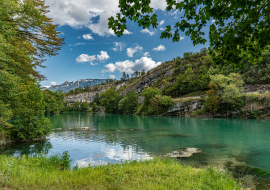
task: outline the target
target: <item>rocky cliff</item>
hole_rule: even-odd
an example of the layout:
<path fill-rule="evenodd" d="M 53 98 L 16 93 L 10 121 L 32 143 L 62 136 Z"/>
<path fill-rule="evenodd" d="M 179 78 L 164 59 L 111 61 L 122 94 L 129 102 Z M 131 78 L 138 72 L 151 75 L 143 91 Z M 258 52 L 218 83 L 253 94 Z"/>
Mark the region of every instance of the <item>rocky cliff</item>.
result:
<path fill-rule="evenodd" d="M 112 84 L 101 85 L 92 87 L 91 86 L 88 92 L 84 92 L 79 94 L 75 94 L 66 96 L 65 99 L 70 103 L 78 102 L 82 102 L 87 101 L 89 103 L 91 103 L 93 101 L 96 94 L 99 93 L 99 94 L 106 91 L 108 89 L 114 86 L 118 89 L 122 86 L 127 84 L 128 82 L 129 81 L 125 81 L 115 85 L 114 83 Z"/>

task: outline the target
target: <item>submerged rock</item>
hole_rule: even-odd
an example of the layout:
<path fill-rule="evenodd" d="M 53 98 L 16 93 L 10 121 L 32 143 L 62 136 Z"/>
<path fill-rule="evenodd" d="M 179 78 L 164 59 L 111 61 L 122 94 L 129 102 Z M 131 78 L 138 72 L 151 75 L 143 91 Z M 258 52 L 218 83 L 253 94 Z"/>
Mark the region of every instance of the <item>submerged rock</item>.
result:
<path fill-rule="evenodd" d="M 183 150 L 178 151 L 174 151 L 171 153 L 166 154 L 168 155 L 164 155 L 172 158 L 181 158 L 188 157 L 192 156 L 192 155 L 197 153 L 201 153 L 202 151 L 197 148 L 190 148 L 188 147 Z"/>
<path fill-rule="evenodd" d="M 54 128 L 56 129 L 52 129 L 55 130 L 62 130 L 62 128 Z"/>
<path fill-rule="evenodd" d="M 76 127 L 74 128 L 69 128 L 69 130 L 89 130 L 89 127 Z"/>

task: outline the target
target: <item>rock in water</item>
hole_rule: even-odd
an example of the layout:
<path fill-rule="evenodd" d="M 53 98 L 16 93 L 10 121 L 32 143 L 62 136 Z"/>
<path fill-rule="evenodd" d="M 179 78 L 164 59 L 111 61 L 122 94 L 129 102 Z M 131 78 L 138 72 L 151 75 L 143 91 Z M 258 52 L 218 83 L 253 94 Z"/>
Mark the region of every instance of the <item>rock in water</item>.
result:
<path fill-rule="evenodd" d="M 174 158 L 190 157 L 191 156 L 196 153 L 201 153 L 202 151 L 197 148 L 192 148 L 186 147 L 188 148 L 184 148 L 183 150 L 175 151 L 171 152 L 173 153 L 169 153 L 164 156 L 166 156 Z"/>
<path fill-rule="evenodd" d="M 89 130 L 89 127 L 75 127 L 73 128 L 69 128 L 69 130 Z"/>
<path fill-rule="evenodd" d="M 62 128 L 54 128 L 56 129 L 52 129 L 55 130 L 62 130 Z"/>

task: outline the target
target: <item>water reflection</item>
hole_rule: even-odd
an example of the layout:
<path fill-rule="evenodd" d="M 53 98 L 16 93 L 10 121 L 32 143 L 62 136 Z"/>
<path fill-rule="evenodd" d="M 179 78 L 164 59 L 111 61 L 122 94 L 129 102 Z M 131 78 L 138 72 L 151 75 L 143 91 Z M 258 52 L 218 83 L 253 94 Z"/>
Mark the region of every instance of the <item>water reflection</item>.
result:
<path fill-rule="evenodd" d="M 0 146 L 0 153 L 3 154 L 7 154 L 16 156 L 25 155 L 31 155 L 44 154 L 48 154 L 50 149 L 52 148 L 52 145 L 49 140 L 42 140 L 42 141 L 26 143 L 23 143 L 9 144 L 5 146 Z"/>
<path fill-rule="evenodd" d="M 184 162 L 197 166 L 204 166 L 208 164 L 222 165 L 229 161 L 239 164 L 261 168 L 270 172 L 270 164 L 268 160 L 270 153 L 268 140 L 270 132 L 270 128 L 266 120 L 217 119 L 207 118 L 154 117 L 87 113 L 66 113 L 64 114 L 54 115 L 48 116 L 56 128 L 62 128 L 62 131 L 55 131 L 48 137 L 46 141 L 34 144 L 25 144 L 7 147 L 2 153 L 13 154 L 35 154 L 39 152 L 48 153 L 61 153 L 66 150 L 70 153 L 73 165 L 77 164 L 83 166 L 111 162 L 115 162 L 130 159 L 144 159 L 167 154 L 168 153 L 186 147 L 195 147 L 203 150 L 203 154 L 196 155 L 191 158 L 181 160 Z M 84 131 L 70 130 L 69 128 L 77 129 L 81 127 L 89 127 L 90 130 Z"/>

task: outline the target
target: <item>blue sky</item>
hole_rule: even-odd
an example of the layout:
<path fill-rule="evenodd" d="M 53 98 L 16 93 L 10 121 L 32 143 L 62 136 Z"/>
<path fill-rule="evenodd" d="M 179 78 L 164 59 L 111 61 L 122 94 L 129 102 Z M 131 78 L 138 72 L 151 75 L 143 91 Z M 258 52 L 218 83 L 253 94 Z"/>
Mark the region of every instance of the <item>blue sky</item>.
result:
<path fill-rule="evenodd" d="M 166 4 L 165 0 L 152 0 L 151 5 L 154 9 L 154 13 L 158 15 L 158 19 L 159 25 L 157 29 L 150 28 L 145 31 L 134 22 L 128 21 L 127 26 L 127 30 L 122 37 L 117 37 L 112 31 L 108 29 L 108 18 L 115 15 L 119 12 L 118 1 L 114 0 L 45 0 L 45 5 L 49 6 L 50 12 L 46 15 L 53 19 L 54 23 L 59 25 L 58 30 L 63 33 L 59 36 L 65 38 L 65 44 L 59 52 L 59 55 L 52 57 L 47 57 L 43 65 L 48 67 L 37 69 L 48 78 L 40 83 L 43 87 L 57 84 L 61 84 L 67 80 L 70 81 L 90 78 L 94 79 L 121 78 L 123 72 L 130 74 L 137 70 L 139 71 L 143 69 L 149 70 L 165 61 L 171 60 L 175 57 L 182 56 L 184 52 L 196 52 L 204 47 L 208 47 L 208 42 L 204 45 L 199 45 L 193 46 L 192 42 L 189 37 L 181 32 L 181 41 L 173 43 L 171 39 L 160 39 L 160 34 L 167 25 L 174 25 L 180 18 L 183 13 L 177 10 L 170 11 L 166 11 Z M 202 29 L 206 34 L 208 37 L 208 28 Z"/>

